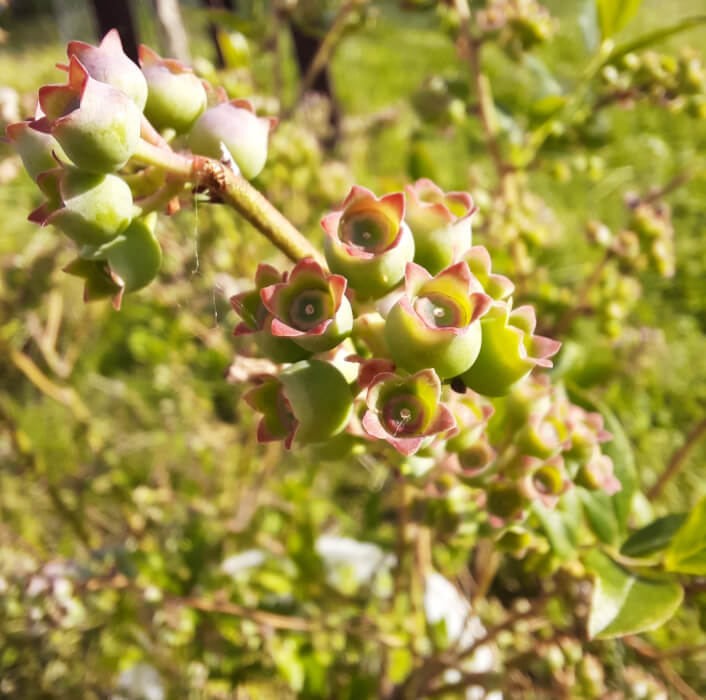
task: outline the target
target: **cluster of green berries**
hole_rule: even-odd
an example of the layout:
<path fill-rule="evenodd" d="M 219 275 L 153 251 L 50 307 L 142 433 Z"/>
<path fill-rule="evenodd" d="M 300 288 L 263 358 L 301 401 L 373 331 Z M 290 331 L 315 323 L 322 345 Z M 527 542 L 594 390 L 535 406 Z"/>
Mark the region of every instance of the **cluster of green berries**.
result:
<path fill-rule="evenodd" d="M 558 25 L 556 18 L 552 17 L 547 9 L 536 0 L 487 0 L 487 6 L 477 12 L 477 23 L 483 36 L 496 39 L 514 56 L 518 57 L 538 44 L 545 42 L 551 39 L 557 31 Z"/>
<path fill-rule="evenodd" d="M 178 194 L 185 189 L 188 174 L 180 181 L 156 168 L 143 168 L 145 143 L 174 154 L 166 139 L 174 140 L 192 153 L 223 160 L 248 179 L 257 175 L 265 165 L 272 120 L 255 116 L 251 103 L 244 100 L 227 101 L 224 93 L 213 89 L 178 61 L 162 58 L 146 46 L 140 47 L 140 67 L 125 56 L 117 30 L 110 31 L 97 47 L 74 40 L 67 45 L 68 64 L 59 66 L 68 74 L 66 83 L 40 87 L 35 118 L 8 125 L 6 135 L 47 200 L 29 216 L 31 220 L 43 226 L 52 224 L 76 243 L 79 256 L 65 270 L 86 279 L 85 299 L 111 297 L 118 308 L 123 294 L 143 287 L 157 276 L 162 260 L 162 251 L 154 233 L 157 209 L 178 209 Z"/>
<path fill-rule="evenodd" d="M 602 77 L 606 97 L 615 96 L 623 105 L 630 105 L 640 99 L 647 99 L 656 104 L 663 105 L 675 112 L 686 112 L 697 118 L 706 117 L 706 71 L 701 56 L 692 49 L 685 48 L 677 56 L 648 51 L 641 54 L 629 53 L 603 68 Z"/>
<path fill-rule="evenodd" d="M 525 518 L 528 505 L 538 499 L 551 508 L 574 482 L 611 493 L 618 488 L 610 459 L 600 452 L 600 443 L 609 437 L 599 417 L 571 404 L 561 389 L 529 374 L 537 367 L 549 367 L 560 343 L 535 334 L 536 319 L 532 306 L 512 306 L 513 284 L 507 277 L 493 273 L 487 248 L 471 245 L 471 219 L 476 210 L 468 193 L 446 192 L 424 178 L 400 192 L 379 197 L 361 186 L 354 186 L 340 209 L 324 216 L 326 269 L 312 258 L 304 258 L 287 273 L 261 263 L 257 270 L 254 289 L 233 296 L 230 302 L 242 320 L 235 335 L 251 340 L 260 354 L 282 366 L 276 373 L 257 376 L 244 399 L 262 415 L 257 429 L 260 440 L 304 445 L 312 443 L 370 450 L 395 450 L 412 472 L 430 473 L 477 490 L 494 528 Z"/>

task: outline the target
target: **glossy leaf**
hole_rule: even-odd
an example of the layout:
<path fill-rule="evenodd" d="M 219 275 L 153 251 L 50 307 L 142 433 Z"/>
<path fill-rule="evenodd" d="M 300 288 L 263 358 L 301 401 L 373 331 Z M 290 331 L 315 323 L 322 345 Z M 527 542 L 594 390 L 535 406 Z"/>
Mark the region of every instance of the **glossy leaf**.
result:
<path fill-rule="evenodd" d="M 588 625 L 589 638 L 608 639 L 633 634 L 657 628 L 673 616 L 683 598 L 683 589 L 677 582 L 663 579 L 654 579 L 638 576 L 614 562 L 605 555 L 597 551 L 593 551 L 585 559 L 586 568 L 594 575 L 595 580 Z"/>
<path fill-rule="evenodd" d="M 698 575 L 706 575 L 706 498 L 703 498 L 691 512 L 685 522 L 677 532 L 673 539 L 669 548 L 666 553 L 665 564 L 667 569 L 677 572 Z"/>
<path fill-rule="evenodd" d="M 596 0 L 600 28 L 602 36 L 604 40 L 612 36 L 624 28 L 633 18 L 637 12 L 643 0 Z"/>
<path fill-rule="evenodd" d="M 594 534 L 603 542 L 607 544 L 615 544 L 618 538 L 619 526 L 611 500 L 611 496 L 602 491 L 589 491 L 583 488 L 577 488 L 578 494 L 584 509 L 584 513 L 589 526 Z"/>
<path fill-rule="evenodd" d="M 668 547 L 674 536 L 686 519 L 686 514 L 680 513 L 674 513 L 657 519 L 648 525 L 636 531 L 625 541 L 620 550 L 622 554 L 631 557 L 647 557 L 657 553 Z"/>

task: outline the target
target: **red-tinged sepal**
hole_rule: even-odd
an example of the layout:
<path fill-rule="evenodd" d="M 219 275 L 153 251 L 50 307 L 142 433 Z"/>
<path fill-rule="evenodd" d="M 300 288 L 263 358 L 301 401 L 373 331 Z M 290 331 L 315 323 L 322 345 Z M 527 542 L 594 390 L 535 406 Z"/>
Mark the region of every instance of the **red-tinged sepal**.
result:
<path fill-rule="evenodd" d="M 278 363 L 296 362 L 307 358 L 312 354 L 286 337 L 279 337 L 274 335 L 271 328 L 274 318 L 264 305 L 260 293 L 262 289 L 268 286 L 283 282 L 287 279 L 287 273 L 281 273 L 269 264 L 259 264 L 255 276 L 255 288 L 230 297 L 230 304 L 243 321 L 235 329 L 235 336 L 241 336 L 250 335 L 264 356 Z"/>
<path fill-rule="evenodd" d="M 418 371 L 426 367 L 432 367 L 442 379 L 449 379 L 463 373 L 472 365 L 481 349 L 481 328 L 478 319 L 486 313 L 492 301 L 484 292 L 464 261 L 447 267 L 433 277 L 423 268 L 415 263 L 407 263 L 405 275 L 405 292 L 389 312 L 385 329 L 385 337 L 392 357 L 397 365 L 410 372 Z"/>
<path fill-rule="evenodd" d="M 532 457 L 523 457 L 522 462 L 522 468 L 524 475 L 520 482 L 521 493 L 529 500 L 541 502 L 544 507 L 550 509 L 554 508 L 561 495 L 571 488 L 572 484 L 567 475 L 562 457 L 558 455 L 549 460 L 545 461 Z"/>
<path fill-rule="evenodd" d="M 119 33 L 116 29 L 112 29 L 103 38 L 98 47 L 79 41 L 70 41 L 67 47 L 67 55 L 70 61 L 74 57 L 80 61 L 93 79 L 110 85 L 127 95 L 141 111 L 145 107 L 148 91 L 145 77 L 137 66 L 124 52 Z"/>
<path fill-rule="evenodd" d="M 367 408 L 362 420 L 362 426 L 368 436 L 386 441 L 403 455 L 410 456 L 435 437 L 447 437 L 452 435 L 457 428 L 456 421 L 451 411 L 441 401 L 441 382 L 433 370 L 428 369 L 407 377 L 389 373 L 378 373 L 369 386 L 366 400 Z"/>
<path fill-rule="evenodd" d="M 291 339 L 303 348 L 312 352 L 324 352 L 337 346 L 351 334 L 353 319 L 350 303 L 345 295 L 347 283 L 344 277 L 327 273 L 311 258 L 304 258 L 294 268 L 286 281 L 273 284 L 262 289 L 260 295 L 264 306 L 273 316 L 271 328 L 273 335 Z"/>
<path fill-rule="evenodd" d="M 324 217 L 321 223 L 326 233 L 325 252 L 328 264 L 333 272 L 344 275 L 359 299 L 378 299 L 395 287 L 403 277 L 406 263 L 412 260 L 414 253 L 414 241 L 408 226 L 404 222 L 405 202 L 403 193 L 394 193 L 378 198 L 368 189 L 357 185 L 352 188 L 341 209 Z"/>

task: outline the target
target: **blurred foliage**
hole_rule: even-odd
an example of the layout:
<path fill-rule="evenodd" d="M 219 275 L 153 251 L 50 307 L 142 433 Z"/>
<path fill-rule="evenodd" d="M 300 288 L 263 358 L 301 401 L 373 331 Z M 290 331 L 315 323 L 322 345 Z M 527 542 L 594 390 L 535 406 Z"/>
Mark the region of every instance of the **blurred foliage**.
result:
<path fill-rule="evenodd" d="M 705 644 L 706 594 L 698 578 L 671 622 L 638 640 L 585 641 L 589 591 L 579 572 L 562 565 L 559 542 L 579 504 L 565 499 L 561 527 L 537 515 L 555 549 L 534 542 L 526 562 L 488 554 L 475 528 L 472 505 L 449 496 L 418 509 L 408 493 L 412 552 L 398 552 L 399 480 L 384 466 L 365 454 L 330 463 L 314 452 L 291 454 L 256 444 L 252 415 L 239 401 L 241 386 L 224 381 L 236 348 L 228 296 L 246 288 L 258 261 L 284 262 L 251 227 L 226 210 L 196 200 L 159 226 L 166 259 L 158 283 L 125 301 L 122 311 L 81 303 L 79 282 L 60 272 L 72 257 L 51 229 L 39 229 L 24 219 L 41 197 L 2 145 L 0 204 L 4 232 L 0 240 L 0 461 L 0 696 L 23 698 L 334 698 L 379 697 L 413 677 L 422 657 L 472 646 L 458 626 L 471 609 L 449 580 L 473 595 L 477 639 L 499 622 L 524 613 L 549 574 L 557 595 L 546 606 L 544 627 L 518 621 L 478 648 L 463 672 L 493 670 L 502 657 L 512 697 L 553 697 L 558 687 L 571 697 L 664 698 L 671 673 L 677 673 L 700 695 L 706 694 L 702 654 L 673 651 Z M 479 206 L 473 240 L 492 249 L 494 270 L 521 279 L 517 298 L 534 303 L 550 329 L 562 325 L 564 348 L 554 371 L 577 391 L 608 407 L 623 427 L 642 491 L 649 489 L 706 410 L 706 221 L 704 217 L 706 121 L 697 89 L 680 101 L 667 71 L 686 42 L 700 61 L 706 30 L 700 27 L 637 53 L 641 67 L 658 66 L 650 84 L 628 60 L 595 77 L 588 107 L 555 124 L 530 168 L 513 174 L 500 194 L 466 63 L 459 59 L 448 4 L 387 1 L 342 40 L 330 67 L 345 120 L 334 152 L 321 146 L 329 104 L 307 99 L 273 136 L 270 161 L 256 183 L 304 233 L 320 241 L 319 216 L 340 201 L 353 180 L 383 193 L 425 175 L 447 189 L 470 190 Z M 496 133 L 505 161 L 520 163 L 525 135 L 560 113 L 600 40 L 592 1 L 544 3 L 558 23 L 552 40 L 538 44 L 501 29 L 502 41 L 485 45 L 482 66 L 494 94 Z M 267 3 L 245 3 L 241 13 L 218 27 L 231 36 L 232 65 L 217 73 L 205 28 L 214 17 L 193 6 L 184 7 L 197 71 L 237 96 L 265 95 L 258 107 L 271 114 L 295 98 L 297 74 L 286 24 L 270 27 Z M 49 15 L 3 16 L 2 83 L 18 91 L 22 116 L 33 110 L 31 90 L 58 79 L 52 64 L 64 58 L 56 21 Z M 642 265 L 611 248 L 622 232 L 636 230 L 635 208 L 671 182 L 678 185 L 652 201 L 667 210 L 674 248 L 673 277 L 650 258 Z M 637 493 L 628 524 L 634 530 L 667 513 L 688 513 L 704 496 L 705 441 L 699 442 L 654 502 Z M 616 40 L 625 41 L 704 10 L 700 0 L 647 1 Z M 431 561 L 445 583 L 402 579 L 399 555 Z M 434 613 L 423 597 L 432 589 L 447 607 Z M 453 669 L 444 676 L 449 698 L 459 697 Z M 140 9 L 140 24 L 147 39 L 156 32 Z M 583 297 L 582 288 L 605 257 L 595 283 Z M 88 38 L 79 20 L 75 38 Z"/>

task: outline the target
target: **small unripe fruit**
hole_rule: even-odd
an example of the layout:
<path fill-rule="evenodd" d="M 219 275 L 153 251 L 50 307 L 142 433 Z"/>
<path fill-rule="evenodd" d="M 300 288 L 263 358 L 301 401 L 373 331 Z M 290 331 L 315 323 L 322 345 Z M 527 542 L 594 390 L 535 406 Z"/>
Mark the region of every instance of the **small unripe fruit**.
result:
<path fill-rule="evenodd" d="M 287 448 L 291 447 L 294 440 L 301 444 L 324 442 L 345 430 L 352 411 L 352 395 L 345 378 L 332 364 L 316 360 L 297 363 L 280 372 L 277 377 L 265 377 L 261 384 L 247 393 L 244 398 L 254 408 L 262 413 L 263 417 L 258 426 L 258 438 L 261 442 L 284 440 Z"/>
<path fill-rule="evenodd" d="M 412 260 L 414 253 L 414 240 L 408 227 L 403 221 L 405 209 L 404 197 L 402 193 L 391 194 L 379 199 L 368 189 L 356 185 L 351 190 L 343 205 L 342 210 L 327 215 L 321 223 L 326 233 L 324 248 L 327 262 L 332 271 L 345 276 L 359 299 L 381 298 L 399 283 L 404 274 L 406 264 Z"/>
<path fill-rule="evenodd" d="M 133 217 L 134 209 L 130 187 L 116 175 L 92 173 L 70 168 L 57 168 L 39 175 L 38 184 L 47 197 L 47 202 L 30 214 L 30 220 L 42 225 L 53 224 L 80 245 L 99 246 L 112 240 L 126 229 Z"/>
<path fill-rule="evenodd" d="M 385 371 L 375 377 L 369 387 L 366 401 L 368 409 L 362 419 L 363 428 L 370 437 L 385 440 L 399 452 L 404 455 L 409 456 L 414 454 L 435 436 L 448 434 L 456 429 L 456 421 L 450 410 L 440 402 L 441 392 L 441 383 L 434 370 L 427 369 L 405 378 Z"/>
<path fill-rule="evenodd" d="M 397 365 L 410 372 L 418 371 L 427 367 L 433 368 L 441 379 L 449 379 L 466 371 L 475 361 L 481 347 L 481 328 L 477 321 L 489 308 L 491 301 L 471 274 L 466 263 L 461 262 L 447 268 L 432 278 L 425 269 L 414 263 L 408 263 L 406 270 L 406 286 L 405 293 L 389 312 L 385 329 L 385 337 L 392 356 Z"/>
<path fill-rule="evenodd" d="M 262 289 L 260 293 L 264 306 L 273 316 L 270 332 L 277 337 L 289 338 L 309 352 L 322 352 L 334 348 L 350 335 L 353 325 L 352 309 L 345 295 L 347 281 L 343 276 L 326 274 L 319 264 L 311 258 L 305 258 L 296 265 L 286 281 L 276 283 Z"/>
<path fill-rule="evenodd" d="M 78 168 L 93 172 L 111 172 L 122 167 L 135 152 L 140 137 L 141 114 L 134 102 L 118 89 L 93 79 L 76 57 L 72 55 L 69 67 L 68 83 L 64 85 L 49 85 L 39 89 L 39 103 L 46 116 L 31 123 L 32 127 L 40 131 L 50 133 L 59 143 L 67 155 Z"/>
<path fill-rule="evenodd" d="M 147 82 L 148 94 L 144 112 L 154 127 L 160 130 L 170 128 L 179 133 L 187 132 L 206 108 L 207 96 L 202 81 L 194 74 L 192 70 L 178 61 L 171 59 L 164 59 L 146 46 L 140 46 L 139 53 L 141 67 Z"/>
<path fill-rule="evenodd" d="M 267 158 L 269 134 L 277 120 L 256 117 L 252 104 L 246 100 L 234 100 L 207 109 L 196 121 L 191 131 L 189 141 L 191 150 L 195 153 L 220 160 L 226 155 L 230 155 L 244 177 L 249 180 L 255 177 L 262 171 Z M 225 146 L 227 153 L 222 152 Z"/>

